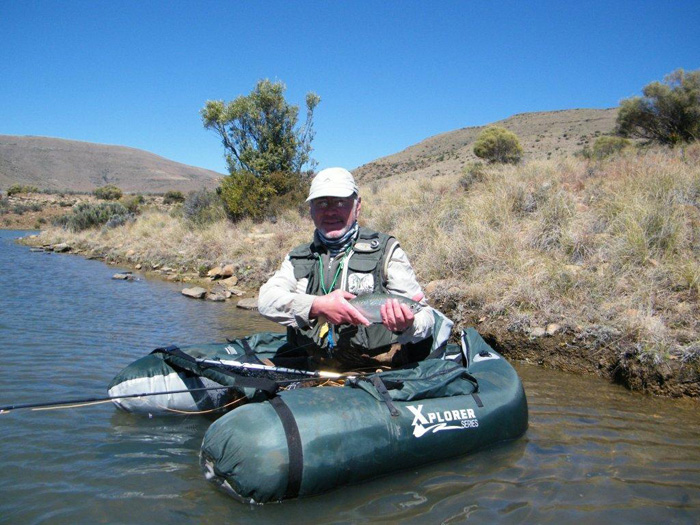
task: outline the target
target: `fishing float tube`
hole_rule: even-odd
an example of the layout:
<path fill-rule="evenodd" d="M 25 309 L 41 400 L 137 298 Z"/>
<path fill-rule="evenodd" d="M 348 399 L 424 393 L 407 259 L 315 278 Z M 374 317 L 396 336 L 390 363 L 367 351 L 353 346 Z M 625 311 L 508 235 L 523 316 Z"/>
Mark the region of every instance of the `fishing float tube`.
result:
<path fill-rule="evenodd" d="M 157 349 L 132 363 L 118 373 L 108 386 L 108 394 L 118 408 L 128 412 L 152 415 L 172 415 L 225 410 L 227 406 L 239 399 L 251 401 L 262 400 L 273 394 L 276 389 L 274 382 L 263 378 L 252 378 L 233 373 L 220 366 L 221 361 L 231 361 L 248 364 L 260 365 L 277 354 L 286 344 L 286 334 L 266 332 L 228 342 L 178 347 L 172 346 Z M 285 364 L 298 364 L 292 354 Z"/>
<path fill-rule="evenodd" d="M 517 438 L 526 432 L 528 421 L 527 402 L 521 382 L 512 366 L 499 354 L 489 347 L 474 329 L 462 333 L 462 346 L 450 345 L 445 359 L 428 359 L 407 368 L 358 377 L 345 381 L 345 386 L 286 390 L 267 400 L 238 407 L 214 422 L 205 434 L 201 450 L 200 461 L 206 478 L 240 501 L 259 504 L 317 494 L 403 469 L 465 454 L 496 443 Z"/>

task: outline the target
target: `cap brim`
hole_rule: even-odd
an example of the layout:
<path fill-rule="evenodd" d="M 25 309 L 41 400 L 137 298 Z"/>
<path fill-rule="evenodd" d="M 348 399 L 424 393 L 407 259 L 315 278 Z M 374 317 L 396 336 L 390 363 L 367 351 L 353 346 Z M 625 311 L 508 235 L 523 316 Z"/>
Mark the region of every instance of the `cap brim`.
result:
<path fill-rule="evenodd" d="M 309 202 L 315 199 L 320 198 L 326 197 L 345 198 L 349 197 L 356 193 L 356 191 L 352 189 L 336 189 L 334 190 L 321 190 L 310 194 L 306 201 Z"/>

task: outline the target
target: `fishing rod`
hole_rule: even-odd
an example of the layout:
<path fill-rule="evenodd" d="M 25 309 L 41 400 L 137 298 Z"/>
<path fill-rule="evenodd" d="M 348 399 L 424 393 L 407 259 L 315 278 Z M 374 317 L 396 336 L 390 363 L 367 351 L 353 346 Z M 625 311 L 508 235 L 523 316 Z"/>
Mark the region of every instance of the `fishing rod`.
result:
<path fill-rule="evenodd" d="M 229 389 L 233 386 L 217 386 L 153 392 L 146 392 L 134 394 L 128 394 L 117 396 L 110 396 L 64 400 L 48 402 L 19 404 L 0 406 L 0 414 L 8 413 L 13 410 L 26 409 L 40 410 L 47 407 L 77 404 L 106 402 L 124 399 L 156 396 L 163 395 L 209 391 L 216 390 Z M 311 371 L 251 363 L 244 363 L 232 360 L 196 359 L 198 363 L 203 364 L 222 366 L 233 368 L 265 371 L 307 376 L 306 378 L 290 380 L 275 380 L 276 384 L 291 383 L 314 379 L 350 379 L 359 374 L 351 375 L 325 371 Z"/>
<path fill-rule="evenodd" d="M 0 406 L 0 415 L 13 410 L 24 409 L 39 409 L 45 407 L 84 403 L 93 403 L 111 401 L 123 399 L 144 397 L 173 394 L 186 393 L 214 390 L 227 389 L 232 388 L 229 386 L 219 386 L 217 387 L 206 387 L 186 389 L 155 392 L 148 392 L 133 394 L 128 394 L 117 396 L 109 396 L 89 398 L 85 398 L 37 403 L 31 403 Z"/>
<path fill-rule="evenodd" d="M 357 375 L 352 375 L 326 371 L 312 371 L 267 365 L 254 363 L 244 363 L 236 360 L 216 359 L 203 359 L 196 359 L 198 364 L 216 365 L 251 370 L 258 370 L 288 374 L 308 376 L 312 378 L 335 379 L 351 379 Z"/>

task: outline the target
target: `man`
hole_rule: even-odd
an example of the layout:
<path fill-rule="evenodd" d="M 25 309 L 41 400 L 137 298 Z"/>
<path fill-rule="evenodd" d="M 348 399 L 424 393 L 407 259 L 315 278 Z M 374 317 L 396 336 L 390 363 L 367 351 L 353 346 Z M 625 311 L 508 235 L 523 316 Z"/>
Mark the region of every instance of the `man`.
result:
<path fill-rule="evenodd" d="M 304 349 L 311 358 L 311 366 L 344 370 L 382 365 L 396 366 L 426 358 L 434 344 L 432 333 L 436 316 L 427 303 L 406 255 L 393 237 L 358 226 L 361 204 L 358 188 L 351 173 L 343 168 L 329 168 L 319 172 L 313 179 L 307 200 L 316 230 L 312 242 L 293 249 L 286 257 L 281 267 L 260 289 L 258 307 L 262 315 L 287 327 L 288 341 L 293 347 Z M 404 296 L 420 302 L 423 307 L 416 314 L 393 298 L 381 307 L 382 324 L 372 324 L 348 301 L 365 293 L 390 293 Z"/>

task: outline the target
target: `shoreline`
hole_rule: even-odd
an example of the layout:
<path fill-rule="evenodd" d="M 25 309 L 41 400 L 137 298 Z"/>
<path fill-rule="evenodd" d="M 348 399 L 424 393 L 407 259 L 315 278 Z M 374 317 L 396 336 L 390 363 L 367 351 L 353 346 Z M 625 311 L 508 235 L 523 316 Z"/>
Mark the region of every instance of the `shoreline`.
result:
<path fill-rule="evenodd" d="M 700 385 L 697 371 L 677 360 L 660 363 L 643 363 L 629 357 L 629 342 L 620 340 L 601 345 L 599 339 L 592 334 L 562 326 L 522 327 L 515 329 L 506 317 L 486 316 L 477 308 L 463 308 L 461 291 L 448 283 L 431 282 L 425 288 L 429 303 L 455 321 L 454 338 L 459 329 L 473 326 L 494 349 L 508 358 L 541 367 L 544 374 L 549 368 L 579 375 L 594 375 L 638 393 L 663 397 L 700 399 Z M 146 278 L 152 278 L 210 289 L 221 281 L 198 275 L 191 271 L 178 271 L 135 253 L 120 255 L 116 251 L 106 254 L 98 245 L 76 247 L 59 253 L 100 260 L 109 265 L 119 265 L 144 274 Z M 265 275 L 261 268 L 254 269 L 247 265 L 249 278 L 239 281 L 243 298 L 255 297 Z M 46 245 L 40 235 L 29 235 L 16 240 L 24 245 L 37 248 Z"/>

